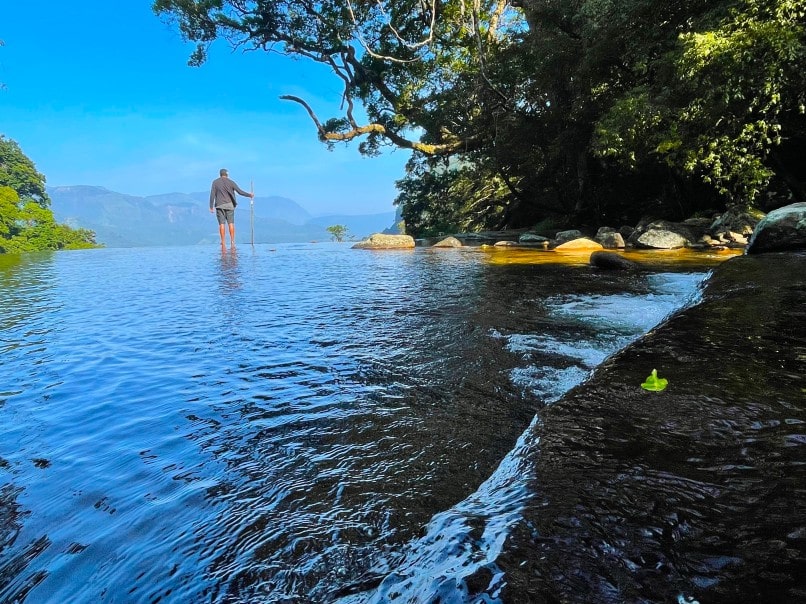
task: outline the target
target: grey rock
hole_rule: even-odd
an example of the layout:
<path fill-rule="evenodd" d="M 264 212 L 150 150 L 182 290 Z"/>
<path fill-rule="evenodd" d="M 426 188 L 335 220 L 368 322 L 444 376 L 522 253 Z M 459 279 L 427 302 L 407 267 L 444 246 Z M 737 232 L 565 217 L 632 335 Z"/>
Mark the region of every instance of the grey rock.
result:
<path fill-rule="evenodd" d="M 607 227 L 601 227 L 594 238 L 594 240 L 601 244 L 605 249 L 619 249 L 625 247 L 625 241 L 621 234 L 613 228 Z"/>
<path fill-rule="evenodd" d="M 800 202 L 777 209 L 771 212 L 757 224 L 746 249 L 748 254 L 757 254 L 769 252 L 802 250 L 806 250 L 806 203 Z"/>
<path fill-rule="evenodd" d="M 534 233 L 525 233 L 518 238 L 519 243 L 538 243 L 549 242 L 550 240 L 546 237 L 541 236 Z"/>
<path fill-rule="evenodd" d="M 455 237 L 449 236 L 434 244 L 432 247 L 443 248 L 455 248 L 464 247 L 461 241 Z"/>
<path fill-rule="evenodd" d="M 688 246 L 699 239 L 684 225 L 663 220 L 659 220 L 640 225 L 630 237 L 629 242 L 636 247 L 648 249 L 675 249 Z"/>
<path fill-rule="evenodd" d="M 352 246 L 353 249 L 413 249 L 415 246 L 415 240 L 409 235 L 393 235 L 376 233 Z"/>
<path fill-rule="evenodd" d="M 555 240 L 558 245 L 563 243 L 577 239 L 583 238 L 584 236 L 582 232 L 574 229 L 575 230 L 569 230 L 557 232 L 555 236 Z"/>
<path fill-rule="evenodd" d="M 718 216 L 710 225 L 708 230 L 711 234 L 715 234 L 723 232 L 732 232 L 737 233 L 746 237 L 752 234 L 756 226 L 763 217 L 760 215 L 755 215 L 749 212 L 738 210 L 729 210 Z"/>

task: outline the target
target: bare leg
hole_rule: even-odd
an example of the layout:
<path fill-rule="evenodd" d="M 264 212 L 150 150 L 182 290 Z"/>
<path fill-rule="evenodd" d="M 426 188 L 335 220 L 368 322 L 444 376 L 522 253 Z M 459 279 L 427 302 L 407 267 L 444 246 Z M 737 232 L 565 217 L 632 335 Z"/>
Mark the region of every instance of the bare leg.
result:
<path fill-rule="evenodd" d="M 233 223 L 229 223 L 230 240 L 232 248 L 233 247 L 235 247 L 235 224 Z M 223 234 L 222 236 L 222 242 L 223 240 Z"/>
<path fill-rule="evenodd" d="M 223 224 L 219 224 L 219 231 L 221 242 L 222 249 L 224 246 L 225 248 L 225 225 Z"/>

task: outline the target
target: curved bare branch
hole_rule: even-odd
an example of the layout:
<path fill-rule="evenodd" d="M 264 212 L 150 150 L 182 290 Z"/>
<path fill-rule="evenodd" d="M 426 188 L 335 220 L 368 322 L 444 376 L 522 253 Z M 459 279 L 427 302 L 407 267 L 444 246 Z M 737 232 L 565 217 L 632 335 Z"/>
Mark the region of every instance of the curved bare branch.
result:
<path fill-rule="evenodd" d="M 336 132 L 328 131 L 323 125 L 307 102 L 299 97 L 292 95 L 283 95 L 278 98 L 300 104 L 307 112 L 316 127 L 321 140 L 333 142 L 346 142 L 365 135 L 374 134 L 382 136 L 398 147 L 418 151 L 426 155 L 443 155 L 455 153 L 461 151 L 472 151 L 479 147 L 481 140 L 477 136 L 464 140 L 453 140 L 449 142 L 438 144 L 430 144 L 412 140 L 390 130 L 382 124 L 372 123 L 360 126 L 351 121 L 351 129 L 344 132 Z"/>

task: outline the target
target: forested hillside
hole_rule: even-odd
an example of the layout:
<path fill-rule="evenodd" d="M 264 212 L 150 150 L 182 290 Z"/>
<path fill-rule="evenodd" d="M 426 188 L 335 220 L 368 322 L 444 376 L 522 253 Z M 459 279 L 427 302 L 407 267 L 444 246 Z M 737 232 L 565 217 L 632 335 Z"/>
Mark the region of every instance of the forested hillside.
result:
<path fill-rule="evenodd" d="M 380 0 L 376 2 L 284 0 L 258 3 L 157 0 L 153 6 L 157 14 L 175 23 L 186 38 L 199 44 L 190 64 L 203 64 L 207 47 L 216 40 L 239 47 L 277 51 L 327 64 L 343 87 L 344 114 L 321 119 L 307 99 L 285 96 L 306 111 L 324 144 L 360 139 L 360 152 L 373 155 L 388 144 L 413 151 L 397 197 L 408 232 L 417 235 L 484 228 L 527 227 L 548 223 L 596 226 L 634 221 L 643 216 L 678 218 L 748 205 L 765 211 L 804 198 L 806 135 L 805 94 L 806 0 L 416 0 Z"/>
<path fill-rule="evenodd" d="M 44 175 L 38 172 L 34 164 L 22 151 L 16 142 L 0 134 L 0 253 L 16 253 L 49 250 L 89 248 L 96 246 L 93 232 L 86 229 L 74 229 L 64 224 L 57 223 L 50 206 L 50 199 L 46 191 Z"/>

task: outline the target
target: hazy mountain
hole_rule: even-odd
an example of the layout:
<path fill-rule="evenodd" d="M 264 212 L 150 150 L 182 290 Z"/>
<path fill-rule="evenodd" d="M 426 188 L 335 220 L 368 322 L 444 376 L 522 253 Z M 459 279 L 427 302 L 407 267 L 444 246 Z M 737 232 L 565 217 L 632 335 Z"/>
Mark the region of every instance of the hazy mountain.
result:
<path fill-rule="evenodd" d="M 255 196 L 255 214 L 263 217 L 280 220 L 297 225 L 303 225 L 312 218 L 311 214 L 294 201 L 285 197 L 275 196 L 264 197 Z M 203 204 L 205 208 L 209 208 L 209 191 L 188 194 L 187 196 L 199 203 Z M 146 199 L 172 201 L 172 196 L 182 196 L 181 192 L 147 197 Z M 247 198 L 238 197 L 239 207 L 248 207 L 249 202 Z"/>
<path fill-rule="evenodd" d="M 189 245 L 218 242 L 218 225 L 209 212 L 209 193 L 169 193 L 144 197 L 131 196 L 95 186 L 79 186 L 48 187 L 52 210 L 57 220 L 73 226 L 91 229 L 96 233 L 96 241 L 110 247 Z M 256 243 L 296 242 L 331 239 L 325 228 L 334 224 L 342 224 L 348 227 L 348 234 L 361 237 L 388 229 L 394 222 L 394 212 L 365 216 L 336 216 L 312 218 L 310 213 L 291 199 L 275 196 L 254 198 L 254 234 Z M 248 198 L 239 198 L 237 218 L 239 241 L 247 241 L 250 225 L 250 203 Z"/>

